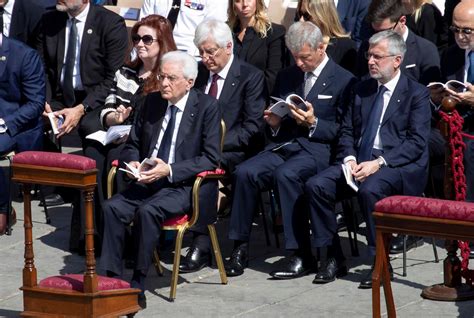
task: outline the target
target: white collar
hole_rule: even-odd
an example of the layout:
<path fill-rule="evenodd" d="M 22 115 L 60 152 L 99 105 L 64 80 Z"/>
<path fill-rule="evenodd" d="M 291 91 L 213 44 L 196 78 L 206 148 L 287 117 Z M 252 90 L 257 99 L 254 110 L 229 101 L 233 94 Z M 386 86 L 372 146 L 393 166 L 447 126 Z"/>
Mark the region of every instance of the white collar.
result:
<path fill-rule="evenodd" d="M 168 108 L 171 105 L 175 105 L 180 111 L 184 112 L 185 107 L 188 99 L 189 97 L 189 90 L 177 103 L 173 104 L 169 101 L 168 102 Z"/>
<path fill-rule="evenodd" d="M 319 77 L 322 71 L 327 64 L 329 60 L 329 58 L 325 52 L 325 56 L 322 61 L 311 73 L 317 78 Z"/>
<path fill-rule="evenodd" d="M 4 11 L 10 14 L 11 16 L 13 9 L 13 5 L 14 7 L 15 0 L 9 0 L 5 6 L 4 7 Z"/>
<path fill-rule="evenodd" d="M 229 71 L 234 58 L 234 56 L 232 53 L 228 62 L 221 71 L 217 73 L 219 76 L 221 78 L 225 80 Z M 214 74 L 217 74 L 211 71 L 210 74 L 211 78 Z"/>
<path fill-rule="evenodd" d="M 74 18 L 80 22 L 81 22 L 85 23 L 90 7 L 90 3 L 87 3 L 87 4 L 84 10 L 81 12 L 75 17 Z M 68 12 L 68 15 L 69 19 L 73 18 Z"/>
<path fill-rule="evenodd" d="M 399 70 L 398 68 L 397 73 L 391 80 L 384 84 L 378 82 L 378 87 L 381 87 L 379 86 L 384 85 L 386 87 L 388 91 L 393 92 L 400 78 L 401 74 L 400 69 Z"/>

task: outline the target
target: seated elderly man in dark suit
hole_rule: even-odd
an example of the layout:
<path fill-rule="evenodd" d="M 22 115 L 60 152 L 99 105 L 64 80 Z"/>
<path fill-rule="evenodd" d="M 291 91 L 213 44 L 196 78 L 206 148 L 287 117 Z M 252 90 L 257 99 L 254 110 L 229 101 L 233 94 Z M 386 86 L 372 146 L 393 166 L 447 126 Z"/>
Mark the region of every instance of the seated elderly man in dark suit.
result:
<path fill-rule="evenodd" d="M 13 150 L 17 151 L 38 150 L 42 145 L 42 126 L 41 115 L 45 100 L 45 89 L 44 72 L 41 60 L 37 52 L 18 41 L 4 37 L 0 32 L 0 155 Z M 1 168 L 0 170 L 0 235 L 5 234 L 9 199 L 9 184 Z"/>
<path fill-rule="evenodd" d="M 128 189 L 106 201 L 103 206 L 104 216 L 104 232 L 102 254 L 102 266 L 110 277 L 122 273 L 122 253 L 126 226 L 133 221 L 136 246 L 135 266 L 131 285 L 142 290 L 139 299 L 140 306 L 145 307 L 144 285 L 147 272 L 152 260 L 153 251 L 158 242 L 161 225 L 165 219 L 185 213 L 190 209 L 192 187 L 195 175 L 201 171 L 216 169 L 220 159 L 220 114 L 216 100 L 192 88 L 197 74 L 197 63 L 193 57 L 184 52 L 174 51 L 163 55 L 160 65 L 159 78 L 161 86 L 160 92 L 148 94 L 138 119 L 131 131 L 120 159 L 137 168 L 146 157 L 155 163 L 149 170 L 141 171 L 140 176 Z M 209 183 L 210 187 L 200 191 L 209 191 L 201 194 L 207 198 L 217 194 L 217 183 Z"/>
<path fill-rule="evenodd" d="M 265 107 L 265 85 L 263 72 L 251 65 L 241 60 L 233 54 L 233 43 L 232 32 L 227 24 L 218 20 L 210 19 L 199 24 L 196 30 L 194 42 L 202 59 L 196 81 L 195 87 L 217 99 L 226 128 L 222 157 L 222 166 L 228 173 L 232 174 L 236 166 L 250 156 L 261 150 L 256 148 L 255 140 L 264 124 L 263 117 L 263 111 Z M 194 237 L 193 242 L 180 266 L 180 272 L 193 272 L 199 270 L 210 262 L 210 241 L 206 225 L 216 221 L 216 209 L 206 209 L 200 214 L 200 218 L 192 229 Z"/>
<path fill-rule="evenodd" d="M 397 194 L 414 195 L 421 195 L 426 184 L 428 163 L 428 143 L 431 113 L 427 88 L 409 79 L 399 70 L 407 47 L 402 37 L 391 29 L 376 34 L 369 39 L 368 64 L 371 78 L 360 83 L 355 88 L 354 99 L 343 121 L 339 138 L 336 164 L 308 180 L 305 187 L 310 203 L 310 213 L 314 247 L 327 247 L 327 262 L 316 275 L 313 283 L 327 283 L 347 273 L 337 231 L 336 216 L 334 212 L 336 200 L 345 196 L 356 194 L 367 226 L 367 241 L 370 255 L 375 255 L 375 226 L 371 215 L 376 202 L 384 197 Z M 340 163 L 345 165 L 359 184 L 357 194 L 349 188 Z M 371 288 L 372 270 L 360 282 L 360 288 Z"/>
<path fill-rule="evenodd" d="M 234 190 L 229 236 L 234 242 L 234 249 L 230 261 L 226 266 L 228 276 L 241 275 L 248 263 L 249 240 L 254 212 L 257 206 L 260 191 L 271 188 L 275 190 L 280 203 L 283 220 L 286 248 L 295 252 L 284 269 L 270 273 L 274 278 L 295 278 L 308 273 L 314 265 L 309 240 L 308 217 L 305 213 L 306 209 L 301 205 L 304 192 L 304 182 L 310 177 L 328 167 L 331 161 L 331 146 L 335 142 L 344 110 L 349 101 L 351 86 L 354 76 L 333 62 L 326 54 L 322 34 L 318 27 L 309 22 L 297 22 L 290 27 L 286 35 L 286 44 L 297 64 L 283 70 L 278 74 L 275 87 L 276 91 L 274 95 L 284 98 L 291 94 L 298 94 L 306 100 L 307 111 L 297 110 L 296 106 L 290 105 L 291 116 L 280 117 L 267 109 L 264 114 L 267 125 L 266 129 L 271 141 L 263 151 L 238 166 L 235 173 Z"/>

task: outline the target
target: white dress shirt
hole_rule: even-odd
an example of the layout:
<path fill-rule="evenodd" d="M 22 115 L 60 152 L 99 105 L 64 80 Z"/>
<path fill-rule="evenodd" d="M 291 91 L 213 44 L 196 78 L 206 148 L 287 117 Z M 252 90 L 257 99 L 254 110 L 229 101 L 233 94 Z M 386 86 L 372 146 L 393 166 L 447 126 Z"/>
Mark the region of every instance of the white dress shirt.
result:
<path fill-rule="evenodd" d="M 217 73 L 219 76 L 219 80 L 218 78 L 217 83 L 218 89 L 216 99 L 219 99 L 221 93 L 227 76 L 234 58 L 234 55 L 232 54 L 228 62 L 225 66 L 221 71 Z M 205 91 L 207 95 L 209 92 L 212 81 L 212 78 L 215 73 L 211 71 L 209 75 L 209 76 Z"/>
<path fill-rule="evenodd" d="M 228 0 L 181 0 L 181 4 L 180 9 L 175 26 L 173 30 L 173 36 L 178 49 L 197 57 L 199 55 L 198 51 L 193 42 L 196 28 L 201 22 L 207 19 L 213 18 L 221 21 L 226 22 L 227 18 L 227 14 Z M 140 18 L 153 14 L 158 14 L 166 18 L 172 6 L 173 0 L 144 0 L 143 5 L 141 9 Z"/>
<path fill-rule="evenodd" d="M 90 4 L 88 3 L 85 9 L 77 16 L 74 18 L 77 20 L 76 24 L 78 36 L 76 42 L 75 64 L 73 71 L 73 86 L 75 90 L 83 90 L 83 88 L 80 73 L 80 54 L 81 46 L 86 19 L 90 8 Z M 71 24 L 71 18 L 73 17 L 68 14 L 69 18 L 66 25 L 65 36 L 65 46 L 63 62 L 63 66 L 65 65 L 66 61 L 66 57 L 69 43 L 69 36 Z M 63 67 L 61 71 L 61 84 L 63 83 L 64 77 L 65 67 Z M 91 28 L 85 32 L 92 32 Z"/>
<path fill-rule="evenodd" d="M 9 35 L 10 28 L 11 24 L 13 9 L 15 1 L 16 0 L 10 0 L 5 4 L 4 8 L 3 19 L 3 34 L 8 37 Z"/>

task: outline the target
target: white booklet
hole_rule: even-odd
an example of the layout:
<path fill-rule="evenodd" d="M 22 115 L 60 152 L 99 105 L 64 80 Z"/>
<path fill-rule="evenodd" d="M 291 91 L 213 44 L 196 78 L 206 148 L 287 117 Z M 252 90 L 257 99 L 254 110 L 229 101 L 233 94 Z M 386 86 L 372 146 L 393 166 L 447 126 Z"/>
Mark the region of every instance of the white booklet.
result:
<path fill-rule="evenodd" d="M 123 137 L 129 133 L 131 129 L 131 125 L 114 125 L 116 126 L 111 126 L 107 131 L 99 130 L 93 133 L 86 136 L 86 139 L 90 139 L 95 140 L 103 144 L 104 146 L 110 143 Z"/>
<path fill-rule="evenodd" d="M 427 85 L 428 88 L 436 88 L 434 89 L 441 88 L 447 88 L 454 91 L 458 93 L 464 92 L 467 90 L 467 86 L 464 83 L 457 80 L 450 80 L 445 83 L 437 82 L 432 82 Z"/>
<path fill-rule="evenodd" d="M 51 126 L 52 129 L 54 134 L 56 135 L 59 133 L 59 129 L 62 125 L 64 122 L 64 118 L 62 115 L 56 116 L 55 116 L 53 112 L 48 112 L 50 113 L 47 113 Z"/>
<path fill-rule="evenodd" d="M 270 106 L 268 110 L 280 117 L 285 117 L 283 116 L 287 115 L 291 116 L 290 108 L 288 106 L 291 104 L 302 110 L 306 111 L 307 109 L 305 102 L 303 98 L 295 94 L 291 94 L 284 100 L 282 99 L 277 97 L 271 96 L 271 98 L 276 101 Z"/>
<path fill-rule="evenodd" d="M 134 167 L 125 162 L 124 163 L 127 169 L 121 168 L 118 169 L 132 175 L 137 179 L 141 177 L 141 176 L 140 172 L 149 170 L 156 166 L 157 162 L 154 160 L 149 158 L 145 158 L 140 164 L 141 165 L 137 168 Z"/>
<path fill-rule="evenodd" d="M 351 165 L 341 164 L 342 170 L 346 180 L 346 183 L 356 192 L 358 191 L 358 187 L 354 178 L 352 174 L 352 170 L 350 166 Z"/>

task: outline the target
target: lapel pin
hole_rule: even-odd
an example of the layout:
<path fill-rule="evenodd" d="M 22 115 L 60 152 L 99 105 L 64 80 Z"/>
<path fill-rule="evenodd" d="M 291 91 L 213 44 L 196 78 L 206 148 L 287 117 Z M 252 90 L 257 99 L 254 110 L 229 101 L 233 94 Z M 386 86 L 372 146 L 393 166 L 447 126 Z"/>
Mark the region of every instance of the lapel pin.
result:
<path fill-rule="evenodd" d="M 326 83 L 323 83 L 323 86 L 326 86 Z"/>
<path fill-rule="evenodd" d="M 5 56 L 1 56 L 0 59 L 2 61 L 6 61 L 6 57 Z"/>
<path fill-rule="evenodd" d="M 194 117 L 194 113 L 191 113 L 191 117 Z"/>
<path fill-rule="evenodd" d="M 400 103 L 400 100 L 398 98 L 397 102 Z"/>
<path fill-rule="evenodd" d="M 93 32 L 93 30 L 92 29 L 88 29 L 87 32 L 87 34 L 92 34 Z"/>
<path fill-rule="evenodd" d="M 235 86 L 235 83 L 233 81 L 232 86 Z"/>

